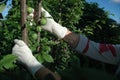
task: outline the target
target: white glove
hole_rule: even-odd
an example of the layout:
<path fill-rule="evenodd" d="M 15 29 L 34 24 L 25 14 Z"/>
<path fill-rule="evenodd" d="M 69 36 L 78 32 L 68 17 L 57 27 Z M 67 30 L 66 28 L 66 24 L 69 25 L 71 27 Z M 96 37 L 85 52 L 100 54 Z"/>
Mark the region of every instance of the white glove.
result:
<path fill-rule="evenodd" d="M 47 24 L 41 27 L 43 28 L 43 29 L 48 31 L 52 33 L 57 36 L 57 37 L 61 39 L 65 37 L 65 35 L 67 32 L 67 28 L 62 26 L 54 21 L 54 19 L 50 18 L 48 18 L 48 17 L 52 17 L 46 10 L 42 8 L 42 12 L 45 12 L 45 17 L 47 17 L 47 20 Z"/>
<path fill-rule="evenodd" d="M 38 62 L 34 56 L 33 56 L 31 51 L 25 43 L 21 40 L 16 39 L 15 40 L 14 39 L 15 45 L 12 50 L 12 54 L 18 57 L 18 61 L 19 61 L 27 67 L 30 72 L 34 75 L 36 71 L 42 67 L 44 66 L 39 62 Z"/>

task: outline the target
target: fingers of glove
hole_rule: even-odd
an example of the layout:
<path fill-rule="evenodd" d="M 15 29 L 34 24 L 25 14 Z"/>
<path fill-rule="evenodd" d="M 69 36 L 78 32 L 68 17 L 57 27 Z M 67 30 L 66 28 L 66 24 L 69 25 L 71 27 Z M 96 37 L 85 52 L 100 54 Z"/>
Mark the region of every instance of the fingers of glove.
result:
<path fill-rule="evenodd" d="M 18 45 L 14 45 L 14 47 L 12 49 L 12 54 L 16 54 L 16 49 L 20 48 L 19 47 Z"/>
<path fill-rule="evenodd" d="M 13 47 L 12 52 L 13 53 L 17 53 L 18 52 L 22 54 L 22 53 L 26 53 L 24 54 L 29 53 L 28 55 L 33 53 L 32 52 L 29 48 L 30 47 L 24 46 L 22 46 L 22 47 L 17 44 Z"/>
<path fill-rule="evenodd" d="M 24 50 L 24 47 L 20 47 L 17 45 L 15 45 L 12 51 L 12 54 L 15 55 L 22 60 L 23 59 L 27 59 L 27 56 L 29 59 L 32 55 L 33 56 L 31 51 L 29 50 L 31 49 L 25 48 Z"/>
<path fill-rule="evenodd" d="M 42 12 L 45 12 L 45 17 L 52 17 L 43 7 L 41 8 Z"/>
<path fill-rule="evenodd" d="M 14 41 L 16 45 L 18 45 L 20 47 L 27 46 L 24 42 L 24 41 L 16 39 Z"/>
<path fill-rule="evenodd" d="M 23 53 L 25 49 L 25 47 L 21 47 L 17 44 L 16 43 L 12 49 L 12 53 L 15 54 L 20 52 Z"/>

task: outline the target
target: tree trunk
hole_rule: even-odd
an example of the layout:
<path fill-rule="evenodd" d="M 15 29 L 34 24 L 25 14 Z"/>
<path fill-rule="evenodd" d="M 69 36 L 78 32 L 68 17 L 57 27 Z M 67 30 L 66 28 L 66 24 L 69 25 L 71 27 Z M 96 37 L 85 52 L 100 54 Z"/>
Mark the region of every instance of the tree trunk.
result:
<path fill-rule="evenodd" d="M 21 15 L 21 23 L 22 35 L 22 39 L 27 45 L 28 43 L 28 36 L 27 32 L 28 32 L 25 24 L 26 22 L 26 14 L 27 16 L 26 9 L 26 0 L 20 0 L 20 4 L 21 10 L 20 9 Z"/>

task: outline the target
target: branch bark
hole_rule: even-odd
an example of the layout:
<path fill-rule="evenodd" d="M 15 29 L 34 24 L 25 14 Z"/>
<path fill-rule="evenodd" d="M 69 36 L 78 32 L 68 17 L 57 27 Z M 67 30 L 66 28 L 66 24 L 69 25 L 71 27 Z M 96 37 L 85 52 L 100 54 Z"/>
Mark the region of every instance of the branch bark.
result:
<path fill-rule="evenodd" d="M 41 16 L 41 12 L 42 0 L 37 0 L 35 6 L 36 4 L 35 9 L 35 19 L 34 19 L 37 25 L 39 25 L 40 18 Z M 40 32 L 38 32 L 38 37 L 37 41 L 40 42 Z M 37 47 L 37 52 L 41 51 L 40 50 L 40 46 Z"/>
<path fill-rule="evenodd" d="M 20 6 L 21 10 L 20 8 L 21 16 L 21 23 L 22 35 L 22 39 L 27 45 L 28 43 L 28 33 L 27 35 L 28 32 L 25 24 L 26 20 L 27 13 L 26 12 L 26 0 L 20 0 Z"/>
<path fill-rule="evenodd" d="M 36 11 L 35 16 L 35 20 L 38 25 L 38 21 L 39 22 L 41 15 L 41 10 L 42 0 L 37 0 L 35 6 L 36 4 L 35 9 L 35 13 Z"/>

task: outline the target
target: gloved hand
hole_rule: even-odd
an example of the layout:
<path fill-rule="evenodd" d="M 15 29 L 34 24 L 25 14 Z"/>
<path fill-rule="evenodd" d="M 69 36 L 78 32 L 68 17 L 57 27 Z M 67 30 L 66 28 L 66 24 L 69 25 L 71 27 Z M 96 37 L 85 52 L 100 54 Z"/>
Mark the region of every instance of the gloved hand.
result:
<path fill-rule="evenodd" d="M 41 27 L 43 28 L 43 29 L 48 31 L 54 34 L 55 35 L 60 39 L 64 38 L 66 33 L 67 33 L 67 28 L 62 26 L 56 22 L 55 23 L 54 19 L 48 17 L 53 17 L 43 8 L 42 7 L 42 12 L 45 12 L 45 17 L 47 17 L 47 24 Z"/>
<path fill-rule="evenodd" d="M 32 74 L 34 75 L 37 70 L 43 67 L 43 65 L 41 63 L 37 61 L 35 57 L 33 55 L 31 51 L 25 43 L 21 40 L 16 39 L 14 40 L 15 44 L 15 45 L 12 50 L 12 54 L 18 57 L 18 61 L 19 61 L 26 66 L 31 73 Z"/>

